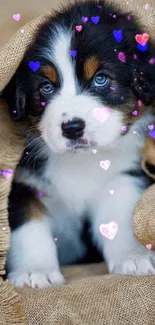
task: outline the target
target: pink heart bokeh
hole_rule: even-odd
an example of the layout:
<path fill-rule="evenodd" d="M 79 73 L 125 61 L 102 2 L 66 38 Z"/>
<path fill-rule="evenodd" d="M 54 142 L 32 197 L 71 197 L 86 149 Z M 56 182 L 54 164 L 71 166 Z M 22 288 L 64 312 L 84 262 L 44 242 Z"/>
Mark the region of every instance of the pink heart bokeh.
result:
<path fill-rule="evenodd" d="M 76 29 L 78 32 L 82 31 L 83 27 L 82 25 L 78 25 L 77 24 Z"/>
<path fill-rule="evenodd" d="M 3 176 L 7 179 L 9 179 L 13 174 L 13 170 L 11 169 L 7 169 L 9 170 L 4 170 L 1 172 Z"/>
<path fill-rule="evenodd" d="M 102 235 L 111 240 L 113 240 L 116 234 L 118 229 L 118 225 L 113 221 L 108 224 L 101 224 L 100 227 L 100 231 Z"/>
<path fill-rule="evenodd" d="M 101 123 L 103 123 L 108 119 L 110 111 L 108 107 L 104 107 L 102 108 L 95 108 L 93 112 L 94 117 Z"/>
<path fill-rule="evenodd" d="M 154 125 L 150 125 L 148 126 L 149 130 L 153 130 L 154 129 Z"/>
<path fill-rule="evenodd" d="M 142 100 L 138 100 L 138 106 L 140 106 L 140 108 L 143 104 Z"/>
<path fill-rule="evenodd" d="M 20 14 L 18 13 L 19 14 L 15 14 L 14 13 L 13 18 L 15 21 L 19 21 L 20 19 Z"/>
<path fill-rule="evenodd" d="M 138 43 L 142 45 L 143 46 L 146 44 L 149 38 L 149 37 L 148 33 L 144 33 L 142 34 L 136 34 L 135 38 L 137 42 Z"/>
<path fill-rule="evenodd" d="M 104 160 L 106 161 L 100 161 L 100 167 L 106 170 L 110 167 L 110 161 L 108 160 Z"/>
<path fill-rule="evenodd" d="M 152 244 L 148 244 L 147 243 L 146 248 L 150 250 L 152 248 Z"/>
<path fill-rule="evenodd" d="M 126 62 L 126 57 L 124 53 L 123 52 L 119 52 L 118 55 L 119 60 L 124 63 Z"/>

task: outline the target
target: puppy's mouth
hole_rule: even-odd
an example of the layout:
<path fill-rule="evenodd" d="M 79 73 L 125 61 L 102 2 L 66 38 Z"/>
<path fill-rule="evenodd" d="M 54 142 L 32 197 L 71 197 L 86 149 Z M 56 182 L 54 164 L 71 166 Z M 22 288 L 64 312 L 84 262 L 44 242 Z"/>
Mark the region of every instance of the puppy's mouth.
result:
<path fill-rule="evenodd" d="M 71 140 L 67 143 L 67 148 L 72 151 L 75 151 L 81 149 L 86 149 L 86 150 L 92 146 L 92 142 L 91 144 L 86 138 L 79 138 L 81 139 Z"/>

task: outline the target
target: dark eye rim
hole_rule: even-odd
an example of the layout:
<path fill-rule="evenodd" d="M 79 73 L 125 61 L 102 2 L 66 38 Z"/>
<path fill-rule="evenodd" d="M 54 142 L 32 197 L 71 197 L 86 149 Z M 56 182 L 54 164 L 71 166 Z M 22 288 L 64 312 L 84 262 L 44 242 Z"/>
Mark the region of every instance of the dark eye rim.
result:
<path fill-rule="evenodd" d="M 53 93 L 54 89 L 54 88 L 53 84 L 49 81 L 45 81 L 40 85 L 40 89 L 39 89 L 41 94 L 44 96 L 47 96 Z M 47 84 L 51 86 L 51 91 L 50 92 L 46 92 L 43 90 L 43 86 L 46 85 L 47 85 Z"/>

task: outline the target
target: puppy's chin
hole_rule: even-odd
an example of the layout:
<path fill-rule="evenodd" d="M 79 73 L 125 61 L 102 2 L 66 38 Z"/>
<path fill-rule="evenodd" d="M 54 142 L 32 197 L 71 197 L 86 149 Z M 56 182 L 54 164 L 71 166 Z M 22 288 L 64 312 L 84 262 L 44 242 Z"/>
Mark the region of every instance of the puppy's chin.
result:
<path fill-rule="evenodd" d="M 75 140 L 68 140 L 67 143 L 67 150 L 72 153 L 82 153 L 84 154 L 89 152 L 92 151 L 93 147 L 95 150 L 97 147 L 97 143 L 93 141 L 89 141 L 86 137 L 82 137 L 82 138 Z"/>
<path fill-rule="evenodd" d="M 58 140 L 54 139 L 54 141 L 50 138 L 52 137 L 42 136 L 48 148 L 48 151 L 51 153 L 58 154 L 62 155 L 66 153 L 82 153 L 84 154 L 90 151 L 92 151 L 93 148 L 96 148 L 96 143 L 91 141 L 92 142 L 90 142 L 83 138 L 82 139 L 74 140 L 68 140 L 61 136 Z"/>

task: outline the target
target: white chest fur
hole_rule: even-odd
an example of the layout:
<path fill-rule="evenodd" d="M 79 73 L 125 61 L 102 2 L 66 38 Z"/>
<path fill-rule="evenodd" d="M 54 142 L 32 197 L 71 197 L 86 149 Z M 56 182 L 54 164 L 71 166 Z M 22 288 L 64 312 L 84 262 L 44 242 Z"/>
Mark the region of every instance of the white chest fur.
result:
<path fill-rule="evenodd" d="M 91 151 L 84 153 L 79 153 L 67 154 L 60 156 L 53 156 L 45 171 L 46 178 L 51 182 L 49 189 L 49 196 L 53 197 L 54 193 L 70 206 L 74 207 L 75 210 L 78 210 L 78 214 L 85 210 L 97 195 L 106 187 L 108 188 L 108 182 L 114 177 L 120 173 L 137 167 L 137 163 L 140 164 L 140 157 L 139 150 L 141 146 L 141 142 L 136 134 L 131 133 L 123 137 L 111 148 L 96 152 L 95 154 Z"/>
<path fill-rule="evenodd" d="M 52 154 L 51 159 L 49 159 L 43 174 L 44 178 L 39 178 L 33 175 L 27 170 L 18 173 L 18 180 L 28 184 L 33 184 L 39 190 L 45 190 L 48 195 L 41 197 L 47 209 L 47 214 L 45 217 L 51 230 L 51 237 L 58 237 L 56 244 L 58 250 L 59 260 L 61 264 L 70 263 L 83 256 L 86 252 L 86 248 L 81 238 L 82 220 L 85 215 L 90 216 L 92 238 L 102 253 L 104 248 L 104 254 L 111 270 L 113 269 L 117 259 L 118 260 L 125 256 L 128 250 L 141 250 L 133 235 L 132 228 L 132 211 L 137 201 L 144 190 L 146 184 L 139 183 L 136 178 L 126 175 L 125 172 L 132 170 L 136 170 L 140 168 L 140 150 L 144 143 L 145 138 L 148 133 L 148 125 L 152 123 L 152 118 L 148 116 L 148 120 L 146 116 L 135 124 L 125 136 L 120 136 L 111 147 L 98 150 L 95 154 L 91 151 L 78 153 Z M 115 238 L 115 242 L 104 239 L 99 230 L 101 223 L 107 224 L 112 221 L 118 224 L 119 233 Z M 109 161 L 109 168 L 101 168 L 100 161 Z M 113 189 L 115 192 L 113 196 L 108 192 Z"/>

